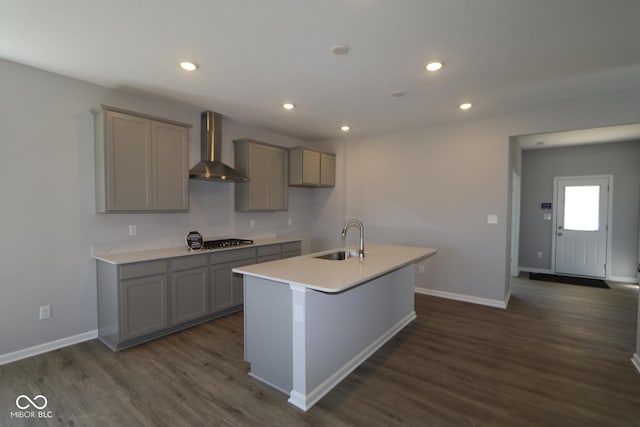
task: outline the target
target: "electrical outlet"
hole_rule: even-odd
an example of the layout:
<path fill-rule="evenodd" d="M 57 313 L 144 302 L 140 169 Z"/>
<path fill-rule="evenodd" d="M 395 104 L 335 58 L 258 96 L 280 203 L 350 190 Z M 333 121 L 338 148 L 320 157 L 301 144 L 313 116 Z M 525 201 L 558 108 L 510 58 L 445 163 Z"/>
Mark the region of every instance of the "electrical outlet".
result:
<path fill-rule="evenodd" d="M 498 216 L 494 214 L 489 214 L 487 220 L 488 223 L 491 224 L 497 224 L 498 222 Z"/>
<path fill-rule="evenodd" d="M 288 225 L 291 226 L 292 224 L 292 219 L 290 216 L 288 219 Z"/>
<path fill-rule="evenodd" d="M 255 220 L 251 219 L 250 222 L 250 228 L 255 228 Z"/>
<path fill-rule="evenodd" d="M 540 251 L 538 251 L 537 254 L 537 258 L 541 259 L 543 255 L 544 254 Z"/>
<path fill-rule="evenodd" d="M 423 264 L 419 264 L 418 266 L 419 272 L 420 274 L 424 274 L 425 272 L 425 266 Z"/>
<path fill-rule="evenodd" d="M 137 234 L 137 226 L 135 225 L 129 225 L 129 236 L 136 236 Z"/>
<path fill-rule="evenodd" d="M 40 320 L 47 319 L 51 317 L 51 306 L 49 305 L 44 305 L 46 306 L 41 306 L 39 309 L 39 318 Z"/>

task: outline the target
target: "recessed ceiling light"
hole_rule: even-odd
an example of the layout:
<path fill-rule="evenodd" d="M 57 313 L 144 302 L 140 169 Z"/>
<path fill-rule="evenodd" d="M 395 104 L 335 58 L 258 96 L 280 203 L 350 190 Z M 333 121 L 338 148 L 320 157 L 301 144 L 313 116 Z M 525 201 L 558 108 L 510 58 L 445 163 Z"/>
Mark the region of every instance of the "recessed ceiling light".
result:
<path fill-rule="evenodd" d="M 396 98 L 404 96 L 407 93 L 404 91 L 396 91 L 391 94 L 392 97 L 396 97 Z"/>
<path fill-rule="evenodd" d="M 192 62 L 187 61 L 183 61 L 181 62 L 180 63 L 180 67 L 185 70 L 189 71 L 193 71 L 197 69 L 198 67 L 198 65 Z"/>
<path fill-rule="evenodd" d="M 349 51 L 349 47 L 346 45 L 341 44 L 332 47 L 332 52 L 337 55 L 343 55 L 347 53 Z"/>
<path fill-rule="evenodd" d="M 468 102 L 466 102 L 461 104 L 460 103 L 459 108 L 462 110 L 467 110 L 471 108 L 472 106 L 472 104 Z"/>
<path fill-rule="evenodd" d="M 342 125 L 340 128 L 340 130 L 344 132 L 348 132 L 350 130 L 350 126 L 346 125 Z"/>
<path fill-rule="evenodd" d="M 439 70 L 443 67 L 443 63 L 438 61 L 433 61 L 426 64 L 425 68 L 427 71 L 434 72 Z"/>
<path fill-rule="evenodd" d="M 291 110 L 295 108 L 295 105 L 291 103 L 284 103 L 282 106 L 283 108 L 287 110 Z"/>

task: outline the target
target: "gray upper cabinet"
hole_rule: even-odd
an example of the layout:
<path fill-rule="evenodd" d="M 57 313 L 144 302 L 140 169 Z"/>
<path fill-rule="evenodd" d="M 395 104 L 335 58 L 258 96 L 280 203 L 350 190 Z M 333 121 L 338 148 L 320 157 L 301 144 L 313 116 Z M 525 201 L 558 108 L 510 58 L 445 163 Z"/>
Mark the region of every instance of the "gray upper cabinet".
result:
<path fill-rule="evenodd" d="M 252 211 L 282 211 L 288 209 L 287 189 L 288 153 L 284 148 L 246 139 L 234 140 L 235 158 L 235 168 L 250 178 L 250 182 L 235 183 L 235 210 L 245 212 Z"/>
<path fill-rule="evenodd" d="M 289 186 L 310 187 L 331 187 L 335 186 L 335 155 L 321 152 L 303 147 L 296 147 L 289 150 Z"/>
<path fill-rule="evenodd" d="M 110 107 L 103 106 L 92 111 L 94 115 L 96 170 L 96 210 L 100 213 L 112 212 L 189 211 L 188 166 L 189 125 L 155 118 Z"/>
<path fill-rule="evenodd" d="M 335 187 L 336 162 L 336 156 L 333 154 L 321 153 L 320 164 L 320 186 L 327 187 Z"/>

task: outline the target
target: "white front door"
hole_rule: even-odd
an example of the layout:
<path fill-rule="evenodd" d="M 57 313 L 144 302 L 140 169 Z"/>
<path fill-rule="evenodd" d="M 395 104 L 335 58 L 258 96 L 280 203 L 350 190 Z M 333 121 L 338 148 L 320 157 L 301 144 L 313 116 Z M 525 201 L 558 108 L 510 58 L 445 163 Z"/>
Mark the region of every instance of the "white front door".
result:
<path fill-rule="evenodd" d="M 556 192 L 555 245 L 555 272 L 561 274 L 606 278 L 607 246 L 610 178 L 599 176 L 597 177 L 579 177 L 555 178 Z"/>

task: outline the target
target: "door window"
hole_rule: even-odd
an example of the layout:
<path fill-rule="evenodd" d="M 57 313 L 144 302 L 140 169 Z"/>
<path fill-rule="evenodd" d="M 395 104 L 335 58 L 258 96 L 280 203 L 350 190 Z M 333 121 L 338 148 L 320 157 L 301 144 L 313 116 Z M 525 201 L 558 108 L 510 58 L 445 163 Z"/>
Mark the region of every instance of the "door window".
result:
<path fill-rule="evenodd" d="M 599 231 L 599 214 L 600 186 L 596 185 L 585 185 L 583 186 L 565 186 L 565 195 L 564 218 L 563 222 L 565 230 L 584 231 Z"/>

